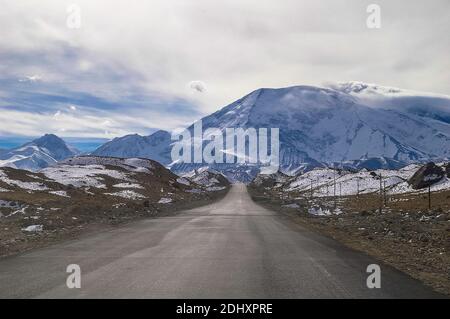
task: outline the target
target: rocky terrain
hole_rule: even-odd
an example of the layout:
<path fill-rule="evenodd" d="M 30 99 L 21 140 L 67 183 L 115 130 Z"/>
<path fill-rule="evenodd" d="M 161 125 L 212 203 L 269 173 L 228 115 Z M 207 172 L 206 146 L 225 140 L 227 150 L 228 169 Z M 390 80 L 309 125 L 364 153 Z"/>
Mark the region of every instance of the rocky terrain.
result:
<path fill-rule="evenodd" d="M 290 176 L 280 173 L 269 175 L 259 175 L 249 186 L 249 191 L 256 202 L 285 214 L 304 226 L 327 235 L 353 248 L 367 253 L 405 272 L 431 286 L 440 292 L 450 294 L 450 188 L 448 170 L 449 165 L 442 163 L 436 164 L 430 163 L 423 166 L 413 165 L 397 171 L 384 170 L 351 172 L 342 170 L 319 169 L 297 176 Z"/>
<path fill-rule="evenodd" d="M 12 168 L 0 168 L 0 256 L 12 254 L 76 235 L 78 232 L 92 230 L 139 218 L 156 216 L 162 214 L 173 213 L 178 210 L 205 204 L 224 196 L 229 186 L 228 180 L 218 173 L 203 171 L 200 176 L 194 172 L 190 176 L 180 177 L 174 174 L 155 161 L 135 158 L 126 159 L 87 156 L 67 159 L 54 166 L 46 168 L 38 172 L 33 172 Z"/>

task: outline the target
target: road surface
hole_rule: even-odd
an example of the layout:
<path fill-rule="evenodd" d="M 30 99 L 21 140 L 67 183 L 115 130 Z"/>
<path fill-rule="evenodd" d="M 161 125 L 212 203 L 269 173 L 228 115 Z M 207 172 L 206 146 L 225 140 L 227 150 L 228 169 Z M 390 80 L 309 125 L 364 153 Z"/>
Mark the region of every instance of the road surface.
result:
<path fill-rule="evenodd" d="M 113 229 L 16 256 L 0 259 L 0 298 L 265 298 L 367 298 L 440 297 L 419 282 L 387 266 L 381 265 L 381 289 L 368 289 L 366 283 L 368 264 L 381 264 L 365 255 L 346 248 L 332 240 L 311 232 L 291 222 L 288 218 L 259 206 L 252 202 L 244 185 L 235 185 L 224 199 L 214 204 L 179 213 L 175 216 L 142 220 Z M 70 264 L 78 264 L 81 268 L 81 289 L 68 289 L 66 285 L 66 267 Z"/>

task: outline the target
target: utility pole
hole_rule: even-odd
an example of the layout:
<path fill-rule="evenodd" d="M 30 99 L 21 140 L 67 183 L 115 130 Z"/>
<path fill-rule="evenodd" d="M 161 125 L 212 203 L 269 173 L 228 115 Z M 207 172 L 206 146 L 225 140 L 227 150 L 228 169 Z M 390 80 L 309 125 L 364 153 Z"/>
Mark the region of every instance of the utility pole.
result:
<path fill-rule="evenodd" d="M 342 184 L 343 183 L 339 182 L 339 196 L 342 197 L 342 187 L 341 189 Z"/>
<path fill-rule="evenodd" d="M 387 206 L 387 193 L 386 186 L 386 182 L 385 180 L 383 184 L 384 186 L 384 206 Z"/>
<path fill-rule="evenodd" d="M 334 167 L 333 166 L 333 170 L 334 184 L 333 182 L 334 186 L 334 207 L 336 210 L 336 171 Z"/>
<path fill-rule="evenodd" d="M 336 195 L 336 172 L 333 167 L 333 179 L 334 193 L 333 192 L 335 198 Z"/>
<path fill-rule="evenodd" d="M 383 201 L 382 185 L 382 174 L 381 171 L 379 176 L 380 178 L 380 211 L 379 209 L 380 214 L 382 213 Z"/>
<path fill-rule="evenodd" d="M 428 208 L 431 209 L 431 184 L 428 188 Z"/>
<path fill-rule="evenodd" d="M 357 180 L 357 197 L 359 197 L 359 193 L 360 185 L 359 186 L 360 179 L 358 175 Z"/>

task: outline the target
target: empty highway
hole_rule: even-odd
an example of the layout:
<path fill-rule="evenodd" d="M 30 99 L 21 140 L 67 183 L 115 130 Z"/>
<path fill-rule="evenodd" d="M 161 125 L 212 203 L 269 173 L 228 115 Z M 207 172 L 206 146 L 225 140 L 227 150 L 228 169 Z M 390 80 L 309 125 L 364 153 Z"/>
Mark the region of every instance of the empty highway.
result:
<path fill-rule="evenodd" d="M 309 231 L 292 222 L 289 218 L 256 205 L 250 198 L 244 185 L 234 185 L 226 197 L 214 204 L 179 213 L 173 216 L 145 219 L 94 234 L 83 235 L 79 239 L 64 242 L 18 255 L 0 259 L 0 298 L 375 298 L 440 297 L 421 283 L 390 267 L 383 265 L 364 254 L 353 251 L 330 239 Z M 367 265 L 376 263 L 381 265 L 381 289 L 370 289 L 366 287 Z M 66 285 L 66 267 L 70 264 L 78 264 L 81 268 L 81 289 L 69 289 Z"/>

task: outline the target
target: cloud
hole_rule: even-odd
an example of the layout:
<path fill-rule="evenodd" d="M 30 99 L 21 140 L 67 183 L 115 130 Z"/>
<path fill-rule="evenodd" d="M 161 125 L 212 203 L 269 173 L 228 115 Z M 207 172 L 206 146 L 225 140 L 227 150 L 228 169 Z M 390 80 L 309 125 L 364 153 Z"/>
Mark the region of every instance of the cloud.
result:
<path fill-rule="evenodd" d="M 285 0 L 281 4 L 270 0 L 226 1 L 219 2 L 207 0 L 187 1 L 163 0 L 141 1 L 85 0 L 76 1 L 81 9 L 81 29 L 67 29 L 67 8 L 73 1 L 42 0 L 25 2 L 10 1 L 2 5 L 0 16 L 0 113 L 16 111 L 32 119 L 29 130 L 45 132 L 47 123 L 38 121 L 50 118 L 59 110 L 67 110 L 67 105 L 76 105 L 77 117 L 91 116 L 97 120 L 112 119 L 112 128 L 107 128 L 108 134 L 139 132 L 155 127 L 170 129 L 209 113 L 260 87 L 280 87 L 298 84 L 320 85 L 325 82 L 356 80 L 415 90 L 450 94 L 450 73 L 441 71 L 450 69 L 448 30 L 450 26 L 450 1 L 434 0 L 430 2 L 400 0 L 396 1 L 380 0 L 382 27 L 376 30 L 367 29 L 366 24 L 368 2 L 353 0 L 343 2 L 331 0 L 319 1 Z M 98 130 L 73 119 L 80 128 L 72 127 L 70 116 L 63 111 L 57 122 L 66 121 L 65 134 L 85 134 L 80 127 L 85 127 L 90 134 L 104 134 L 105 129 Z M 22 125 L 17 124 L 7 126 L 16 133 Z M 29 79 L 21 83 L 16 79 Z"/>
<path fill-rule="evenodd" d="M 196 92 L 203 93 L 206 91 L 206 85 L 201 81 L 191 81 L 189 84 L 189 86 L 192 90 Z"/>
<path fill-rule="evenodd" d="M 34 82 L 42 80 L 42 77 L 38 75 L 31 75 L 27 76 L 23 77 L 25 78 L 21 78 L 20 77 L 19 82 Z"/>
<path fill-rule="evenodd" d="M 0 121 L 2 125 L 0 128 L 0 135 L 11 136 L 39 136 L 45 133 L 53 133 L 65 137 L 113 138 L 134 132 L 145 135 L 156 130 L 160 125 L 160 123 L 167 123 L 168 126 L 173 127 L 182 126 L 188 124 L 166 116 L 157 114 L 147 113 L 140 117 L 133 114 L 128 115 L 107 113 L 94 114 L 86 112 L 75 114 L 71 112 L 58 111 L 52 114 L 48 113 L 42 114 L 11 110 L 2 110 L 0 113 Z"/>

